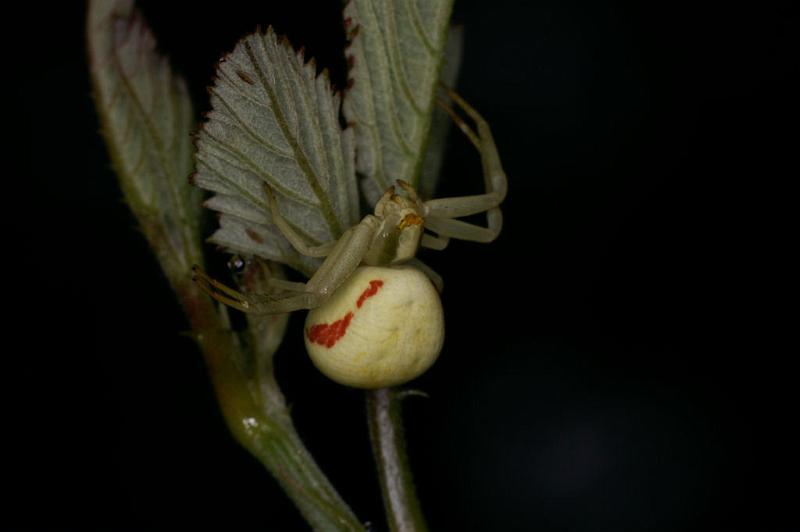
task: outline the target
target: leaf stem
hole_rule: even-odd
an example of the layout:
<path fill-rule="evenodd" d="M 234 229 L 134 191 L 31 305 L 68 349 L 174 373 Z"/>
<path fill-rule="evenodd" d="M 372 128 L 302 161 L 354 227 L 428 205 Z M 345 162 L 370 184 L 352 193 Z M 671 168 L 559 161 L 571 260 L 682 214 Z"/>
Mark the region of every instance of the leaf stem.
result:
<path fill-rule="evenodd" d="M 372 448 L 378 471 L 388 524 L 392 532 L 422 532 L 428 530 L 426 525 L 417 496 L 407 458 L 401 415 L 400 397 L 397 390 L 389 388 L 367 391 L 367 414 Z"/>

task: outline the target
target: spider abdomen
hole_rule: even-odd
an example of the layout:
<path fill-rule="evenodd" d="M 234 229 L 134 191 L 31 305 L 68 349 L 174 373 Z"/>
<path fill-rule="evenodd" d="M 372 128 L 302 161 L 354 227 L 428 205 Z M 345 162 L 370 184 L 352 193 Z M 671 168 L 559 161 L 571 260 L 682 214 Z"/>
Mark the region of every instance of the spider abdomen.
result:
<path fill-rule="evenodd" d="M 427 277 L 419 270 L 409 267 L 382 267 L 364 266 L 357 269 L 323 305 L 309 312 L 304 333 L 306 346 L 311 359 L 321 372 L 336 382 L 359 388 L 378 388 L 399 385 L 420 375 L 432 365 L 440 353 L 444 337 L 444 323 L 442 307 L 437 291 Z"/>

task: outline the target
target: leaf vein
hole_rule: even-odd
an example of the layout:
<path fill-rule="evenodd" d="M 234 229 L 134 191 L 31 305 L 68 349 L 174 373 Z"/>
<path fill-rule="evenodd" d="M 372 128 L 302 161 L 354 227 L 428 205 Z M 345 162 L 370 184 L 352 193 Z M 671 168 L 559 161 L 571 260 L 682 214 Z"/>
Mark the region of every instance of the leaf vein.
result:
<path fill-rule="evenodd" d="M 414 0 L 404 0 L 412 22 L 412 27 L 418 35 L 424 46 L 429 53 L 430 56 L 434 56 L 440 52 L 433 44 L 423 26 L 417 4 Z"/>
<path fill-rule="evenodd" d="M 269 173 L 255 162 L 248 156 L 230 144 L 205 131 L 203 135 L 213 142 L 222 150 L 233 156 L 233 157 L 246 163 L 249 168 L 243 168 L 237 165 L 232 161 L 224 159 L 224 163 L 242 171 L 248 172 L 253 174 L 281 193 L 301 203 L 314 207 L 316 206 L 302 195 L 286 187 L 273 175 Z M 229 182 L 226 178 L 225 182 Z"/>
<path fill-rule="evenodd" d="M 277 96 L 268 83 L 265 75 L 256 57 L 250 42 L 246 40 L 244 44 L 247 53 L 261 83 L 272 103 L 275 116 L 284 135 L 295 153 L 298 164 L 305 174 L 314 193 L 320 203 L 319 207 L 334 236 L 342 234 L 342 227 L 336 217 L 328 198 L 302 150 L 295 139 L 290 135 L 289 126 L 281 110 L 277 105 Z M 259 38 L 262 49 L 264 49 L 264 38 Z"/>
<path fill-rule="evenodd" d="M 220 79 L 226 82 L 226 86 L 234 90 L 243 98 L 251 103 L 268 111 L 268 112 L 272 112 L 271 106 L 253 97 L 240 87 L 240 84 L 228 75 L 225 70 L 221 69 L 217 71 Z"/>
<path fill-rule="evenodd" d="M 219 92 L 214 92 L 215 96 L 218 100 L 226 109 L 228 113 L 235 121 L 227 121 L 228 124 L 235 127 L 243 132 L 253 140 L 270 152 L 282 158 L 292 159 L 292 154 L 286 152 L 277 147 L 262 137 L 257 133 L 247 126 L 247 121 L 243 120 L 228 102 Z"/>

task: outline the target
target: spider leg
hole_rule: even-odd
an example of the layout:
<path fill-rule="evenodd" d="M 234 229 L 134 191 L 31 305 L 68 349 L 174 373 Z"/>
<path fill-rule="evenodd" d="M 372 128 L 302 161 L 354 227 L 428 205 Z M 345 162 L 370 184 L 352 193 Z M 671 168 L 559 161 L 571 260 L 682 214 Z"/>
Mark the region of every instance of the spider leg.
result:
<path fill-rule="evenodd" d="M 437 97 L 437 103 L 451 118 L 459 128 L 468 138 L 476 149 L 481 150 L 480 140 L 478 136 L 474 131 L 456 112 L 447 102 L 444 98 Z"/>
<path fill-rule="evenodd" d="M 487 211 L 488 227 L 484 227 L 459 220 L 435 217 L 429 217 L 425 219 L 425 227 L 436 233 L 442 238 L 456 238 L 456 239 L 486 243 L 492 242 L 498 235 L 502 226 L 502 214 L 499 208 L 494 208 Z"/>
<path fill-rule="evenodd" d="M 200 266 L 195 265 L 192 270 L 193 272 L 193 280 L 198 286 L 203 291 L 216 300 L 224 304 L 245 312 L 249 311 L 251 306 L 250 297 L 236 290 L 231 288 L 209 276 Z"/>
<path fill-rule="evenodd" d="M 334 292 L 352 273 L 361 263 L 368 251 L 375 235 L 379 228 L 379 224 L 374 216 L 368 215 L 357 225 L 347 230 L 323 263 L 306 285 L 309 291 L 317 293 L 326 298 Z"/>
<path fill-rule="evenodd" d="M 415 189 L 407 182 L 401 179 L 397 179 L 396 182 L 408 195 L 410 199 L 416 203 L 422 203 Z"/>
<path fill-rule="evenodd" d="M 264 187 L 268 197 L 268 200 L 274 223 L 289 242 L 300 254 L 312 257 L 323 257 L 328 255 L 335 245 L 337 241 L 331 241 L 320 245 L 314 246 L 308 245 L 303 238 L 283 217 L 280 213 L 275 195 L 273 191 L 266 183 Z"/>
<path fill-rule="evenodd" d="M 446 94 L 475 124 L 477 132 L 466 123 L 442 98 L 438 103 L 447 111 L 461 130 L 469 138 L 480 154 L 486 189 L 485 194 L 430 200 L 425 203 L 426 226 L 441 236 L 484 242 L 488 242 L 496 238 L 502 228 L 502 216 L 498 207 L 507 193 L 507 181 L 491 131 L 485 119 L 455 92 L 445 87 Z M 483 227 L 451 219 L 476 214 L 486 211 L 488 227 Z"/>
<path fill-rule="evenodd" d="M 278 314 L 297 310 L 314 308 L 322 304 L 352 273 L 359 265 L 367 251 L 378 227 L 374 217 L 368 216 L 360 223 L 347 231 L 336 243 L 328 256 L 312 278 L 306 283 L 298 283 L 277 279 L 268 280 L 270 286 L 289 292 L 289 294 L 244 294 L 210 277 L 198 266 L 193 267 L 194 279 L 200 288 L 214 299 L 239 310 L 255 314 Z"/>
<path fill-rule="evenodd" d="M 449 237 L 445 237 L 437 236 L 426 233 L 424 233 L 421 238 L 420 246 L 422 247 L 439 251 L 444 250 L 447 246 L 449 242 Z"/>
<path fill-rule="evenodd" d="M 263 299 L 256 305 L 252 306 L 250 311 L 259 314 L 272 314 L 304 309 L 316 308 L 326 301 L 360 264 L 366 254 L 377 228 L 374 218 L 369 216 L 360 223 L 347 231 L 336 243 L 328 256 L 318 270 L 304 286 L 304 291 L 288 297 Z M 294 289 L 298 289 L 298 283 L 292 283 Z"/>
<path fill-rule="evenodd" d="M 269 278 L 266 283 L 272 288 L 289 292 L 304 292 L 306 284 L 301 282 L 294 282 L 283 279 L 273 278 Z"/>

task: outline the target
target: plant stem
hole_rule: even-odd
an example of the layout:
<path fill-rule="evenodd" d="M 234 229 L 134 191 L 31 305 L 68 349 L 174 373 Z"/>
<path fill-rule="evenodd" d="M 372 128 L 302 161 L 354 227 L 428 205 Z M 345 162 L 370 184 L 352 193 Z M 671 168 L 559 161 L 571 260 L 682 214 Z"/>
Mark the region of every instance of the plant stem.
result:
<path fill-rule="evenodd" d="M 277 419 L 278 423 L 273 424 L 250 421 L 252 428 L 252 437 L 246 446 L 273 475 L 287 494 L 294 502 L 307 522 L 316 530 L 363 530 L 363 526 L 340 497 L 308 452 L 290 422 L 284 425 Z"/>
<path fill-rule="evenodd" d="M 293 425 L 282 394 L 275 383 L 268 398 L 253 387 L 236 363 L 241 348 L 232 332 L 222 328 L 216 308 L 208 296 L 200 291 L 193 282 L 177 284 L 176 290 L 187 314 L 195 337 L 203 353 L 224 418 L 235 439 L 257 458 L 273 475 L 313 529 L 322 531 L 363 530 L 362 524 L 335 490 L 303 444 Z M 266 399 L 270 405 L 263 404 Z"/>
<path fill-rule="evenodd" d="M 396 389 L 385 388 L 367 392 L 367 412 L 372 448 L 378 471 L 388 524 L 392 532 L 420 532 L 428 530 L 424 519 L 416 493 L 411 472 L 409 467 L 402 424 L 400 400 Z"/>

